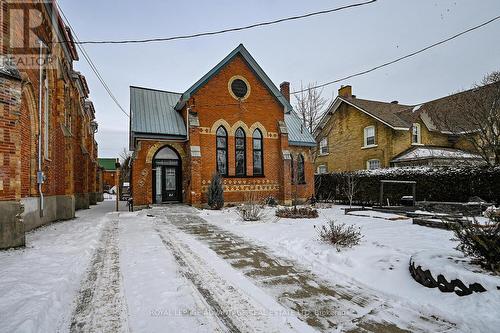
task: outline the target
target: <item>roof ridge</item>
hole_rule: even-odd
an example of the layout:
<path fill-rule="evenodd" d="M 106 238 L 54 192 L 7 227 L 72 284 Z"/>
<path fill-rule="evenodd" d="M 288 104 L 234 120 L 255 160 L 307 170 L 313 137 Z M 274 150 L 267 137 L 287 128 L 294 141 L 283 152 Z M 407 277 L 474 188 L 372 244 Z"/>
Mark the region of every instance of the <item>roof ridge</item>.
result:
<path fill-rule="evenodd" d="M 413 107 L 417 105 L 412 105 L 396 103 L 382 101 L 369 99 L 365 99 L 356 97 L 349 97 L 337 96 L 342 99 L 357 100 L 372 102 L 373 102 L 392 105 L 396 105 L 404 107 Z"/>
<path fill-rule="evenodd" d="M 129 86 L 130 88 L 139 89 L 153 91 L 155 91 L 167 93 L 182 95 L 182 93 L 178 92 L 171 91 L 159 89 L 153 88 L 144 87 L 131 85 Z"/>

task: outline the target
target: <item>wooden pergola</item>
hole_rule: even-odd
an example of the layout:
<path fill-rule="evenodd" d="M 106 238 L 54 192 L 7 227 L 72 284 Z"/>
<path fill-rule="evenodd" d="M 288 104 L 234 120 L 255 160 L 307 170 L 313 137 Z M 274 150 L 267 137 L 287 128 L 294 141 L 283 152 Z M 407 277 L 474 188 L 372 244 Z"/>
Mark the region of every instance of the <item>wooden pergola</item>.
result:
<path fill-rule="evenodd" d="M 415 207 L 416 197 L 416 186 L 417 182 L 415 181 L 408 181 L 390 180 L 381 180 L 380 187 L 380 205 L 382 208 L 383 204 L 383 203 L 384 184 L 388 183 L 397 184 L 411 184 L 412 186 L 412 192 L 413 204 Z"/>

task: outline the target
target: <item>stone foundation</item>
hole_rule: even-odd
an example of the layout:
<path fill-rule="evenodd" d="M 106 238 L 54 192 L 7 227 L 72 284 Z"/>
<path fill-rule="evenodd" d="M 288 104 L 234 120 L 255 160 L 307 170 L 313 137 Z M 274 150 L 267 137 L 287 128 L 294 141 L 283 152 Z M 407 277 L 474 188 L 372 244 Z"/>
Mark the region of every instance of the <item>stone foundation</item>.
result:
<path fill-rule="evenodd" d="M 88 209 L 89 209 L 90 206 L 89 201 L 89 194 L 87 193 L 77 193 L 79 194 L 75 194 L 75 210 Z"/>
<path fill-rule="evenodd" d="M 99 193 L 95 192 L 91 192 L 87 195 L 89 195 L 89 205 L 96 205 L 97 203 L 97 194 Z"/>
<path fill-rule="evenodd" d="M 24 212 L 22 215 L 25 231 L 29 231 L 41 226 L 55 221 L 71 219 L 75 217 L 75 198 L 72 196 L 62 196 L 49 196 L 44 198 L 44 203 L 43 216 L 40 215 L 40 204 L 38 196 L 20 199 L 24 206 Z"/>
<path fill-rule="evenodd" d="M 104 200 L 104 194 L 102 192 L 98 192 L 97 195 L 97 202 L 103 202 Z"/>
<path fill-rule="evenodd" d="M 0 249 L 4 249 L 23 246 L 25 245 L 25 236 L 23 220 L 22 221 L 23 206 L 21 203 L 14 201 L 0 201 Z"/>

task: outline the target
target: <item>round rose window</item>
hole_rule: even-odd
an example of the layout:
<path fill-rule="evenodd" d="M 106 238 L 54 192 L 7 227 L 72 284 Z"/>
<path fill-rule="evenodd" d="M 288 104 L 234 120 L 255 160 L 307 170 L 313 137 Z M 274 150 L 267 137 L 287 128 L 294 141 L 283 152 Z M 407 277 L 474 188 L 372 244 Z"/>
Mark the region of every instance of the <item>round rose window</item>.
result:
<path fill-rule="evenodd" d="M 246 96 L 248 91 L 248 87 L 246 83 L 242 80 L 240 79 L 236 79 L 232 81 L 231 86 L 231 90 L 236 97 L 238 98 L 242 98 Z"/>

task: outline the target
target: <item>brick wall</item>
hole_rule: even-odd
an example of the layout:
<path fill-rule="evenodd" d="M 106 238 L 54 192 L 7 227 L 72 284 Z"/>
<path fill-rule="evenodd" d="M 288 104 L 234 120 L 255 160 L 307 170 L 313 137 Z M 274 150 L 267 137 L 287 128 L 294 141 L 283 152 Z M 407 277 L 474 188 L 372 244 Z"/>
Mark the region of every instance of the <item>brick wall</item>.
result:
<path fill-rule="evenodd" d="M 186 157 L 183 159 L 184 201 L 195 204 L 207 203 L 206 191 L 216 170 L 216 132 L 219 126 L 223 126 L 228 134 L 228 175 L 224 180 L 224 196 L 226 202 L 239 202 L 244 200 L 246 191 L 255 191 L 261 199 L 271 196 L 290 204 L 291 196 L 290 162 L 283 159 L 282 151 L 289 149 L 287 136 L 279 133 L 278 122 L 284 120 L 283 106 L 281 105 L 249 67 L 241 56 L 236 56 L 192 96 L 182 112 L 184 119 L 187 106 L 198 120 L 199 124 L 190 126 L 190 141 L 187 145 L 179 143 Z M 168 142 L 160 143 L 147 140 L 141 140 L 135 155 L 132 174 L 133 197 L 135 205 L 144 205 L 152 202 L 151 162 L 146 159 Z M 244 130 L 246 137 L 246 164 L 247 176 L 237 178 L 235 168 L 235 132 L 240 127 Z M 296 154 L 301 153 L 305 155 L 306 184 L 297 186 L 297 192 L 301 198 L 310 198 L 314 191 L 313 163 L 309 148 L 293 148 Z M 263 134 L 263 146 L 264 176 L 253 176 L 253 148 L 252 134 L 257 127 Z M 250 88 L 250 93 L 246 99 L 241 102 L 231 96 L 228 83 L 235 76 L 244 77 Z M 200 146 L 201 158 L 191 156 L 192 146 Z"/>

